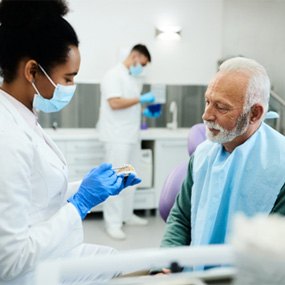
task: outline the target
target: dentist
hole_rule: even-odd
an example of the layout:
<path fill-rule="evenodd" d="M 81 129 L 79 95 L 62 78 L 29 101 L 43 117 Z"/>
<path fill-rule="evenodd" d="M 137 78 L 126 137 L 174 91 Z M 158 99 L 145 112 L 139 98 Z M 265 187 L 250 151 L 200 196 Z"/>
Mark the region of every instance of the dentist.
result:
<path fill-rule="evenodd" d="M 0 205 L 1 212 L 0 223 L 0 284 L 27 285 L 34 284 L 34 272 L 37 265 L 41 262 L 52 259 L 90 256 L 98 254 L 111 254 L 115 251 L 111 248 L 83 243 L 82 221 L 91 209 L 111 196 L 119 194 L 125 187 L 137 184 L 141 180 L 132 175 L 125 181 L 113 171 L 111 164 L 103 164 L 91 170 L 80 183 L 69 186 L 66 161 L 60 151 L 39 125 L 35 109 L 45 112 L 57 112 L 67 106 L 75 92 L 74 78 L 79 69 L 80 59 L 77 36 L 71 25 L 63 17 L 69 9 L 63 0 L 45 1 L 22 1 L 2 0 L 0 4 L 0 70 L 3 81 L 0 91 Z M 114 277 L 96 273 L 76 279 L 65 277 L 64 284 L 91 282 L 107 280 Z"/>
<path fill-rule="evenodd" d="M 101 100 L 99 120 L 97 125 L 97 129 L 100 134 L 100 140 L 104 143 L 105 149 L 105 161 L 109 161 L 117 166 L 127 163 L 135 165 L 139 164 L 139 154 L 141 146 L 140 133 L 141 105 L 154 102 L 155 98 L 152 92 L 148 92 L 141 95 L 142 88 L 142 84 L 140 76 L 145 66 L 151 62 L 151 56 L 146 46 L 141 44 L 137 44 L 132 49 L 124 61 L 118 64 L 106 73 L 101 83 Z M 109 200 L 103 206 L 105 224 L 105 228 L 108 235 L 115 239 L 125 239 L 126 235 L 122 228 L 123 224 L 132 225 L 146 225 L 148 221 L 139 217 L 133 213 L 134 205 L 134 188 L 129 188 L 120 195 Z"/>

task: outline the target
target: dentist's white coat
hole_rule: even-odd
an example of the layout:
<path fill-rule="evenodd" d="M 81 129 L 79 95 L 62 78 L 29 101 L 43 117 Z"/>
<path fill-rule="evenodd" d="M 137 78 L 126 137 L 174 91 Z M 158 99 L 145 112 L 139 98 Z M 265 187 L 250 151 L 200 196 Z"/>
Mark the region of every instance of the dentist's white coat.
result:
<path fill-rule="evenodd" d="M 43 134 L 44 138 L 39 136 L 26 122 L 13 105 L 0 91 L 0 217 L 0 285 L 33 285 L 34 271 L 38 263 L 48 259 L 65 258 L 77 256 L 88 256 L 100 253 L 113 253 L 113 249 L 100 246 L 83 244 L 83 232 L 81 218 L 73 205 L 66 202 L 66 198 L 78 189 L 78 184 L 73 185 L 73 189 L 68 187 L 66 162 L 60 151 L 48 136 Z M 65 279 L 66 284 L 79 284 L 84 281 L 102 280 L 107 277 L 94 273 L 93 276 L 85 276 L 76 280 Z"/>

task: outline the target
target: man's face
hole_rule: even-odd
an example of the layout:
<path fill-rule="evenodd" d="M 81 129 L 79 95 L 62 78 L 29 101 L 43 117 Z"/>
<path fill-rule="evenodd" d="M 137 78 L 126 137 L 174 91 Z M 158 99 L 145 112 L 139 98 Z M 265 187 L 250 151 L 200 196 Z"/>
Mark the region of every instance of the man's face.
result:
<path fill-rule="evenodd" d="M 144 55 L 136 51 L 132 52 L 134 53 L 133 55 L 134 65 L 141 64 L 144 68 L 148 63 L 148 58 Z"/>
<path fill-rule="evenodd" d="M 208 87 L 205 94 L 205 110 L 202 117 L 207 127 L 207 137 L 212 141 L 223 144 L 233 140 L 247 131 L 249 124 L 250 112 L 244 113 L 244 105 L 246 98 L 246 93 L 249 80 L 249 75 L 239 72 L 228 72 L 226 73 L 218 72 Z"/>

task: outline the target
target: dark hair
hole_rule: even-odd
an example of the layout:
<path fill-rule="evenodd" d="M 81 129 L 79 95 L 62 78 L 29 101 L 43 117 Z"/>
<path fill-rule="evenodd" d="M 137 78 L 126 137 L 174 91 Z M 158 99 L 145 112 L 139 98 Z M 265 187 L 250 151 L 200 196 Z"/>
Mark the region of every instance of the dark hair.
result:
<path fill-rule="evenodd" d="M 67 3 L 63 0 L 1 0 L 0 6 L 0 74 L 6 82 L 11 82 L 15 77 L 19 62 L 25 58 L 33 59 L 40 64 L 49 72 L 51 68 L 57 64 L 64 63 L 67 57 L 70 45 L 78 46 L 79 43 L 77 35 L 72 27 L 63 17 L 68 11 Z"/>
<path fill-rule="evenodd" d="M 151 56 L 149 52 L 149 51 L 146 46 L 141 44 L 138 44 L 134 46 L 131 51 L 136 51 L 142 54 L 146 57 L 147 57 L 148 61 L 151 62 Z"/>

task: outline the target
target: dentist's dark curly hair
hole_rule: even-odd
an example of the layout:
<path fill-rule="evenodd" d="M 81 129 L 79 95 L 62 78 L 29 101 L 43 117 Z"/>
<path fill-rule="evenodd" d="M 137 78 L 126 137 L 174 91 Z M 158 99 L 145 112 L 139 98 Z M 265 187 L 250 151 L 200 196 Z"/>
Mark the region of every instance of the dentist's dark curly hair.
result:
<path fill-rule="evenodd" d="M 77 36 L 73 28 L 63 17 L 68 11 L 67 3 L 63 0 L 2 0 L 0 3 L 0 74 L 4 79 L 5 82 L 11 82 L 15 79 L 18 66 L 21 60 L 26 58 L 33 59 L 43 66 L 48 73 L 53 66 L 66 62 L 69 49 L 72 45 L 78 47 L 79 41 Z"/>

